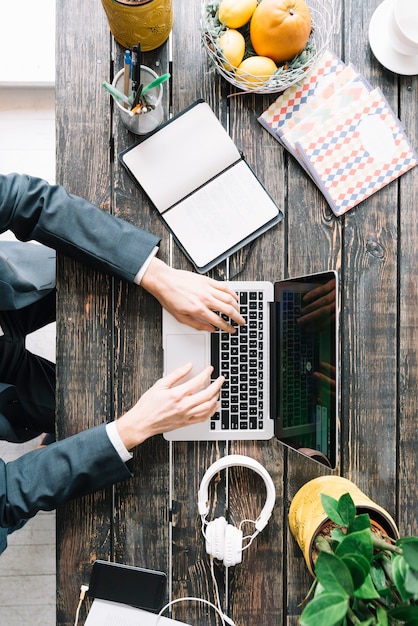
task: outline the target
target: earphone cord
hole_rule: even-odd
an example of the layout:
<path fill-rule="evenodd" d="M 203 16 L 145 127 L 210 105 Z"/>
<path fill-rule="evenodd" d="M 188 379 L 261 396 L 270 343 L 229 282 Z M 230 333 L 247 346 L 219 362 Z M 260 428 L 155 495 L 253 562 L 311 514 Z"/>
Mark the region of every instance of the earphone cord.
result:
<path fill-rule="evenodd" d="M 215 595 L 217 604 L 220 614 L 222 614 L 221 606 L 220 601 L 218 585 L 215 577 L 214 570 L 214 560 L 213 556 L 210 556 L 210 558 L 211 574 L 215 590 Z"/>
<path fill-rule="evenodd" d="M 247 549 L 252 543 L 255 538 L 259 533 L 260 531 L 256 530 L 252 535 L 247 535 L 243 537 L 243 541 L 245 540 L 249 540 L 248 543 L 241 549 L 243 550 Z M 248 523 L 256 524 L 255 520 L 245 519 L 240 522 L 239 527 L 241 531 L 241 529 L 243 524 L 247 522 Z"/>
<path fill-rule="evenodd" d="M 80 611 L 85 595 L 89 588 L 88 585 L 81 585 L 80 590 L 79 600 L 76 611 L 75 618 L 74 626 L 78 626 L 79 616 Z"/>
<path fill-rule="evenodd" d="M 160 611 L 156 620 L 155 625 L 156 626 L 163 614 L 170 606 L 179 602 L 186 601 L 193 601 L 200 602 L 214 609 L 219 615 L 223 626 L 227 623 L 231 626 L 235 626 L 233 621 L 223 614 L 221 610 L 215 605 L 211 602 L 207 600 L 195 597 L 182 597 L 171 601 L 164 606 Z"/>

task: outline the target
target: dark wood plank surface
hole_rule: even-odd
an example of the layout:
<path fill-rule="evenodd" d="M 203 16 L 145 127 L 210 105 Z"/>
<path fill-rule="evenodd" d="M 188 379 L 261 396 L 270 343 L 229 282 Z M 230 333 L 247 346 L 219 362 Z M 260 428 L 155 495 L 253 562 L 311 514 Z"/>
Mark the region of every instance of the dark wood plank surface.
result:
<path fill-rule="evenodd" d="M 227 96 L 234 89 L 209 69 L 199 38 L 200 2 L 174 2 L 175 24 L 169 43 L 145 55 L 145 63 L 159 72 L 171 71 L 171 101 L 166 90 L 164 105 L 166 119 L 202 96 L 208 102 L 286 215 L 283 222 L 214 270 L 212 276 L 273 280 L 335 267 L 340 273 L 341 399 L 341 461 L 337 472 L 349 478 L 396 517 L 401 533 L 418 533 L 417 444 L 417 305 L 418 229 L 415 213 L 418 202 L 418 167 L 379 192 L 342 218 L 334 217 L 319 191 L 299 166 L 257 122 L 257 118 L 276 96 Z M 57 625 L 73 625 L 80 584 L 88 582 L 91 565 L 97 557 L 168 572 L 171 597 L 194 596 L 216 600 L 197 510 L 197 490 L 208 465 L 228 452 L 245 454 L 259 460 L 270 472 L 277 490 L 276 506 L 269 524 L 244 554 L 242 563 L 226 572 L 222 566 L 215 566 L 223 607 L 238 626 L 296 624 L 301 602 L 311 582 L 298 547 L 287 529 L 287 513 L 292 496 L 304 482 L 326 472 L 275 442 L 176 443 L 171 445 L 158 436 L 136 449 L 134 479 L 61 508 L 57 514 Z M 122 414 L 162 374 L 161 311 L 153 298 L 140 290 L 98 274 L 62 257 L 58 267 L 57 419 L 60 438 Z M 192 268 L 170 238 L 150 204 L 117 163 L 117 154 L 137 139 L 124 129 L 101 85 L 121 67 L 123 51 L 111 38 L 100 0 L 66 2 L 57 0 L 57 180 L 71 192 L 84 196 L 104 209 L 162 236 L 159 256 L 176 267 Z M 405 127 L 413 147 L 418 146 L 417 109 L 418 77 L 399 77 L 386 70 L 372 57 L 366 31 L 379 0 L 343 0 L 336 4 L 336 22 L 330 46 L 347 63 L 352 62 L 374 87 L 380 87 Z M 224 473 L 211 486 L 213 514 L 223 514 L 228 503 L 232 522 L 256 515 L 264 503 L 264 486 L 258 476 L 245 469 L 230 470 L 227 489 Z M 215 614 L 198 604 L 182 603 L 174 611 L 175 618 L 202 625 L 220 623 Z"/>

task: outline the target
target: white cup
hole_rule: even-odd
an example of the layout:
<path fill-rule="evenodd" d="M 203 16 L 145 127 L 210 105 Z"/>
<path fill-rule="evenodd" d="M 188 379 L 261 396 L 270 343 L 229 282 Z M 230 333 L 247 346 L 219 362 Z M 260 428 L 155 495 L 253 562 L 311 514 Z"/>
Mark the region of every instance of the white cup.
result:
<path fill-rule="evenodd" d="M 131 115 L 130 111 L 121 103 L 115 100 L 115 103 L 120 113 L 122 121 L 126 128 L 135 134 L 141 135 L 149 133 L 160 125 L 163 120 L 163 112 L 162 103 L 163 87 L 161 83 L 146 93 L 147 102 L 153 106 L 148 112 Z M 159 76 L 150 68 L 141 64 L 141 80 L 143 87 L 155 80 Z M 124 68 L 115 75 L 112 85 L 122 93 L 124 89 Z M 128 96 L 133 96 L 132 91 Z"/>
<path fill-rule="evenodd" d="M 389 34 L 391 45 L 401 54 L 409 56 L 418 54 L 418 0 L 393 0 L 393 9 L 390 15 Z"/>

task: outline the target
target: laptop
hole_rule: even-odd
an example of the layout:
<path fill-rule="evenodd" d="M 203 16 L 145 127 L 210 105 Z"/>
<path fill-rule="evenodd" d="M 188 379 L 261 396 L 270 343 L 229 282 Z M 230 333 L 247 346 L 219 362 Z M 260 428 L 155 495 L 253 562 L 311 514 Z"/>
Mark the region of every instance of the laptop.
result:
<path fill-rule="evenodd" d="M 165 375 L 187 362 L 194 363 L 189 377 L 194 376 L 210 363 L 214 366 L 213 379 L 222 373 L 226 379 L 220 394 L 220 409 L 212 418 L 204 422 L 180 428 L 164 434 L 168 441 L 259 440 L 277 438 L 285 445 L 332 469 L 336 469 L 338 456 L 338 332 L 337 313 L 338 273 L 333 270 L 310 275 L 271 283 L 266 281 L 243 281 L 230 283 L 239 296 L 240 311 L 247 323 L 244 327 L 236 325 L 236 334 L 198 331 L 178 321 L 164 309 L 162 331 Z"/>

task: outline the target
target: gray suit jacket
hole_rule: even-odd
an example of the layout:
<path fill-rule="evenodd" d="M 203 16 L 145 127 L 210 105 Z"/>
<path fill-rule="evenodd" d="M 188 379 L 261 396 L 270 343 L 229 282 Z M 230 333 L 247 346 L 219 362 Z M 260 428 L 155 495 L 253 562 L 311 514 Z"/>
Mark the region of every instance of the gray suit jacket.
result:
<path fill-rule="evenodd" d="M 39 179 L 14 174 L 0 177 L 0 233 L 10 229 L 20 241 L 11 244 L 0 240 L 0 310 L 14 310 L 28 305 L 47 294 L 55 285 L 55 249 L 97 269 L 131 282 L 144 262 L 159 242 L 158 238 L 124 221 L 111 216 L 83 199 L 70 195 L 61 186 L 51 186 Z M 49 510 L 70 499 L 100 489 L 130 476 L 130 471 L 110 442 L 104 424 L 41 449 L 33 451 L 7 464 L 0 460 L 0 527 L 11 529 L 41 510 Z M 14 388 L 0 383 L 0 388 L 9 400 L 16 392 Z M 5 531 L 0 536 L 0 552 L 5 546 Z M 21 243 L 32 239 L 48 247 Z"/>
<path fill-rule="evenodd" d="M 30 245 L 20 243 L 25 241 L 34 240 L 97 269 L 131 282 L 153 249 L 160 242 L 157 237 L 122 220 L 109 215 L 84 199 L 69 194 L 60 186 L 50 186 L 45 181 L 27 176 L 12 175 L 6 176 L 0 175 L 0 233 L 11 229 L 20 242 L 0 242 L 0 310 L 14 310 L 28 305 L 45 295 L 55 285 L 55 254 L 50 250 L 41 249 L 35 244 Z"/>

